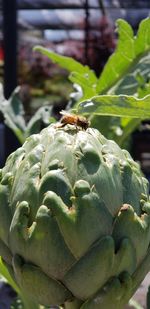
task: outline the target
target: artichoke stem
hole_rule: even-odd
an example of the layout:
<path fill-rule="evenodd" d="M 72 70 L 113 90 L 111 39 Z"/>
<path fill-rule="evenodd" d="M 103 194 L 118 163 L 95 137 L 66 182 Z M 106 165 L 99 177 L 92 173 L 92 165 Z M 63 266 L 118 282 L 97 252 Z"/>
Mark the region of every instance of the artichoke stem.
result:
<path fill-rule="evenodd" d="M 74 300 L 69 302 L 65 302 L 64 307 L 64 309 L 80 309 L 80 308 L 83 303 L 81 300 L 76 299 Z"/>

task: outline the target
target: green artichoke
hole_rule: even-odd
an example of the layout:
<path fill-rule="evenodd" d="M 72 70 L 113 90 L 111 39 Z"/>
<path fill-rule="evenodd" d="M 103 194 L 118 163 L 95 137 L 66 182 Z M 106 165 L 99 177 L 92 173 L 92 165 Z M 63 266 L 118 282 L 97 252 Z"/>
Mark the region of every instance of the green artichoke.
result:
<path fill-rule="evenodd" d="M 148 181 L 144 178 L 137 163 L 135 163 L 127 151 L 121 150 L 115 142 L 108 140 L 95 129 L 79 130 L 73 125 L 67 125 L 63 128 L 51 125 L 39 134 L 30 136 L 26 141 L 23 146 L 10 155 L 5 166 L 1 171 L 0 196 L 0 255 L 12 276 L 19 286 L 33 301 L 46 306 L 57 305 L 65 308 L 98 309 L 113 309 L 122 308 L 128 301 L 148 271 L 150 256 L 149 252 L 150 240 L 150 209 Z"/>

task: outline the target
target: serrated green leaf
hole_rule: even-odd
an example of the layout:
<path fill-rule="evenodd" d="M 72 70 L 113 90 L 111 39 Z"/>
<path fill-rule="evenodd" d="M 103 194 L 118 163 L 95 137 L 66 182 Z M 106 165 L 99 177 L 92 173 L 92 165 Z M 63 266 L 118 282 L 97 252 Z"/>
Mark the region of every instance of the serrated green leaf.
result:
<path fill-rule="evenodd" d="M 143 53 L 145 50 L 145 52 L 150 49 L 150 18 L 143 19 L 140 23 L 137 35 L 135 38 L 135 55 L 139 55 Z"/>
<path fill-rule="evenodd" d="M 81 63 L 70 57 L 64 56 L 56 53 L 40 46 L 35 46 L 33 51 L 37 51 L 45 55 L 55 63 L 56 63 L 61 67 L 69 71 L 72 74 L 68 77 L 74 83 L 78 83 L 83 89 L 84 94 L 84 98 L 91 97 L 91 95 L 97 94 L 95 92 L 97 82 L 97 78 L 93 70 L 91 70 L 86 64 L 85 66 L 81 64 Z M 89 91 L 89 87 L 91 88 L 91 92 Z"/>
<path fill-rule="evenodd" d="M 141 59 L 137 64 L 133 66 L 133 69 L 131 73 L 127 74 L 115 85 L 114 89 L 113 94 L 119 94 L 134 95 L 139 92 L 138 91 L 139 86 L 144 87 L 146 82 L 149 78 L 150 72 L 150 52 L 149 54 L 141 58 Z M 140 97 L 145 96 L 150 93 L 146 92 L 144 92 L 146 93 L 137 97 Z"/>
<path fill-rule="evenodd" d="M 114 95 L 102 95 L 100 96 L 96 96 L 88 100 L 81 102 L 78 106 L 78 111 L 79 113 L 83 113 L 87 115 L 93 113 L 93 114 L 104 115 L 114 116 L 121 117 L 128 117 L 145 119 L 150 117 L 150 95 L 147 96 L 141 99 L 138 99 L 132 96 L 118 95 L 120 96 Z"/>
<path fill-rule="evenodd" d="M 125 21 L 119 19 L 117 22 L 119 38 L 118 39 L 118 44 L 116 50 L 107 62 L 99 79 L 97 86 L 97 93 L 106 93 L 111 88 L 121 79 L 127 74 L 132 71 L 134 67 L 144 55 L 150 51 L 150 18 L 146 18 L 140 23 L 138 32 L 136 37 L 133 35 L 133 31 L 130 25 Z"/>
<path fill-rule="evenodd" d="M 135 94 L 137 90 L 138 84 L 135 78 L 135 71 L 138 69 L 142 70 L 144 64 L 141 64 L 140 68 L 137 68 L 137 65 L 142 58 L 150 51 L 150 18 L 148 18 L 143 20 L 140 24 L 138 29 L 137 36 L 134 36 L 133 30 L 131 26 L 125 20 L 119 19 L 117 23 L 119 37 L 117 46 L 116 50 L 107 62 L 99 79 L 97 79 L 95 73 L 87 66 L 85 66 L 70 57 L 63 56 L 48 50 L 40 46 L 35 47 L 34 50 L 38 51 L 47 56 L 54 62 L 71 72 L 70 79 L 73 83 L 78 83 L 82 87 L 83 91 L 83 99 L 87 99 L 95 95 L 108 93 L 110 91 L 115 94 L 126 94 L 131 95 Z M 128 76 L 129 73 L 133 73 L 131 75 Z M 117 85 L 118 81 L 120 83 Z"/>
<path fill-rule="evenodd" d="M 82 65 L 81 63 L 70 57 L 64 56 L 56 53 L 41 46 L 35 46 L 33 50 L 41 53 L 44 55 L 45 55 L 54 62 L 60 65 L 60 67 L 61 67 L 69 71 L 70 72 L 77 72 L 81 74 L 89 74 L 93 80 L 94 78 L 95 82 L 97 79 L 95 73 L 87 66 Z"/>

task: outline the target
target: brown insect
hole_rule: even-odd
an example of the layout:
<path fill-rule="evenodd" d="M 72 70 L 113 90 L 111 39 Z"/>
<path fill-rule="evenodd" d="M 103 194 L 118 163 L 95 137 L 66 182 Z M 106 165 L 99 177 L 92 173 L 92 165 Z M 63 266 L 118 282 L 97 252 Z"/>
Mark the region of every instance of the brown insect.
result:
<path fill-rule="evenodd" d="M 65 111 L 62 111 L 59 113 L 63 115 L 61 119 L 60 120 L 60 127 L 63 127 L 68 124 L 73 125 L 77 126 L 75 127 L 80 127 L 85 130 L 88 128 L 89 124 L 89 122 L 85 117 L 76 115 L 74 114 L 70 114 Z"/>

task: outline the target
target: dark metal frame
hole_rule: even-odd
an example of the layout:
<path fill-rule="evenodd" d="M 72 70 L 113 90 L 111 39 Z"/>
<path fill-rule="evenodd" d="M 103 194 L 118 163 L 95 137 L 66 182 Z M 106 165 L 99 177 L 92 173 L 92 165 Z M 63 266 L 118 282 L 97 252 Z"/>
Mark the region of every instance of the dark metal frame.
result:
<path fill-rule="evenodd" d="M 3 22 L 3 31 L 4 57 L 5 61 L 4 62 L 4 94 L 6 98 L 8 98 L 17 85 L 17 11 L 18 9 L 17 4 L 17 0 L 2 0 Z M 85 56 L 86 62 L 88 65 L 88 47 L 89 31 L 90 27 L 89 22 L 89 5 L 88 0 L 85 0 L 85 4 L 80 6 L 85 9 Z M 66 5 L 65 8 L 66 8 L 70 7 Z M 72 8 L 76 8 L 78 7 L 73 7 L 69 6 Z"/>
<path fill-rule="evenodd" d="M 3 34 L 4 54 L 4 60 L 5 58 L 4 65 L 4 93 L 6 98 L 8 98 L 14 89 L 17 85 L 17 9 L 16 0 L 3 0 L 2 2 L 3 16 Z"/>

